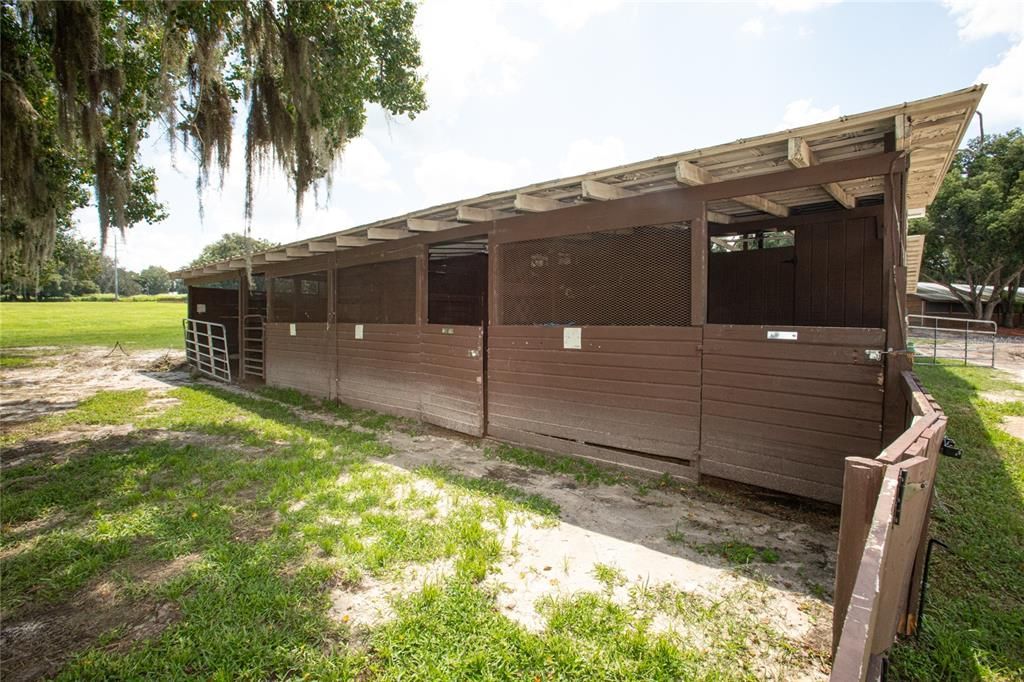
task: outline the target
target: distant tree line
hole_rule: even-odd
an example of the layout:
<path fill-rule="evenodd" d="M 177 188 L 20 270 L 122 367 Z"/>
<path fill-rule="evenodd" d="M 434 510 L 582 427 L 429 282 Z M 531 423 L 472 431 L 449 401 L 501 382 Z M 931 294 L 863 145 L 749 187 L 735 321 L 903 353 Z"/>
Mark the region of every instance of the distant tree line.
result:
<path fill-rule="evenodd" d="M 5 300 L 62 300 L 74 297 L 115 292 L 115 267 L 113 259 L 100 251 L 95 242 L 77 236 L 70 225 L 58 231 L 52 256 L 37 269 L 15 260 L 4 269 L 0 281 L 0 296 Z M 143 294 L 185 293 L 186 288 L 182 280 L 171 278 L 167 269 L 159 266 L 150 266 L 137 272 L 121 267 L 117 267 L 117 292 L 125 297 Z M 247 237 L 237 233 L 228 233 L 215 242 L 205 247 L 197 258 L 190 263 L 190 267 L 242 256 L 276 246 L 275 242 Z"/>

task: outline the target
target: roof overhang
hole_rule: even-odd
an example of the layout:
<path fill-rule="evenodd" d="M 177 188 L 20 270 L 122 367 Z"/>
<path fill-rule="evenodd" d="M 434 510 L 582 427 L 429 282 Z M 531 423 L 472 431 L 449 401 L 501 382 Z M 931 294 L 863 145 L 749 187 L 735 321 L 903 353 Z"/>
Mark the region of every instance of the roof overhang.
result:
<path fill-rule="evenodd" d="M 610 201 L 653 192 L 767 175 L 785 170 L 873 156 L 889 151 L 904 151 L 909 157 L 906 197 L 908 210 L 921 210 L 933 200 L 963 138 L 987 86 L 977 85 L 958 91 L 801 127 L 675 154 L 443 204 L 363 225 L 306 239 L 255 254 L 262 264 L 274 259 L 273 254 L 292 259 L 319 255 L 328 251 L 358 248 L 385 240 L 398 240 L 428 232 L 438 232 L 477 222 L 500 220 L 523 213 L 554 210 L 586 202 Z M 707 201 L 709 221 L 727 224 L 790 216 L 805 207 L 835 206 L 852 208 L 862 199 L 883 194 L 883 177 L 875 176 L 800 188 Z M 199 268 L 179 270 L 171 276 L 188 279 L 210 273 L 211 268 L 231 263 L 226 261 Z"/>

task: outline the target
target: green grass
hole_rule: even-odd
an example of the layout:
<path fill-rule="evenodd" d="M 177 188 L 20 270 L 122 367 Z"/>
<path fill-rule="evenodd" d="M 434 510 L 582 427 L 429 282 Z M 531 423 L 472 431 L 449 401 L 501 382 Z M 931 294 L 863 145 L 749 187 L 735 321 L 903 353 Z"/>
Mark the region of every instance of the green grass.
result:
<path fill-rule="evenodd" d="M 87 398 L 68 411 L 50 415 L 29 423 L 12 427 L 0 434 L 0 447 L 10 447 L 28 438 L 36 437 L 55 432 L 72 425 L 115 425 L 129 423 L 143 410 L 148 399 L 147 392 L 141 389 L 123 391 L 101 391 Z"/>
<path fill-rule="evenodd" d="M 485 456 L 506 461 L 530 468 L 573 477 L 579 482 L 592 485 L 600 483 L 610 485 L 626 482 L 629 478 L 624 474 L 580 459 L 537 452 L 522 448 L 502 444 L 486 449 Z"/>
<path fill-rule="evenodd" d="M 766 648 L 781 665 L 805 665 L 805 655 L 763 623 L 757 612 L 757 594 L 731 593 L 711 600 L 667 587 L 632 583 L 610 563 L 595 566 L 595 577 L 608 589 L 543 600 L 539 607 L 547 626 L 531 633 L 495 609 L 494 588 L 483 580 L 493 573 L 503 553 L 501 538 L 524 523 L 553 523 L 557 504 L 503 482 L 478 479 L 436 465 L 410 473 L 372 461 L 390 454 L 373 430 L 340 428 L 324 417 L 344 417 L 354 424 L 374 424 L 374 415 L 334 407 L 293 392 L 265 391 L 253 396 L 197 384 L 171 390 L 161 413 L 148 409 L 145 391 L 104 391 L 73 409 L 25 428 L 41 431 L 65 425 L 135 424 L 131 437 L 91 443 L 71 457 L 39 458 L 4 470 L 0 500 L 0 570 L 4 575 L 0 606 L 5 623 L 44 609 L 72 610 L 96 583 L 112 584 L 126 612 L 151 613 L 161 604 L 171 605 L 178 616 L 149 639 L 129 645 L 122 641 L 133 628 L 123 621 L 90 629 L 91 645 L 77 651 L 57 677 L 66 680 L 166 678 L 247 679 L 512 680 L 759 679 Z M 396 596 L 394 619 L 364 633 L 353 623 L 328 617 L 332 589 L 354 589 L 366 580 L 397 580 L 415 566 L 436 562 L 451 566 L 446 575 Z M 140 580 L 137 566 L 160 566 L 182 560 L 181 569 L 163 581 Z M 583 481 L 605 481 L 603 469 L 552 465 Z M 680 632 L 655 631 L 651 624 L 662 617 L 684 624 Z"/>
<path fill-rule="evenodd" d="M 37 346 L 112 346 L 118 341 L 128 349 L 179 347 L 183 344 L 181 320 L 187 315 L 185 304 L 161 302 L 123 302 L 119 303 L 73 302 L 35 303 L 1 302 L 0 307 L 0 349 Z"/>
<path fill-rule="evenodd" d="M 918 366 L 914 369 L 949 417 L 947 432 L 963 450 L 963 460 L 943 458 L 939 466 L 930 534 L 950 545 L 949 553 L 937 547 L 933 553 L 926 605 L 919 639 L 904 642 L 895 649 L 894 672 L 899 679 L 926 680 L 1024 680 L 1024 441 L 1009 436 L 997 426 L 1004 416 L 1024 416 L 1024 402 L 997 402 L 986 400 L 980 393 L 1020 389 L 1020 385 L 1005 380 L 999 373 L 979 368 Z"/>

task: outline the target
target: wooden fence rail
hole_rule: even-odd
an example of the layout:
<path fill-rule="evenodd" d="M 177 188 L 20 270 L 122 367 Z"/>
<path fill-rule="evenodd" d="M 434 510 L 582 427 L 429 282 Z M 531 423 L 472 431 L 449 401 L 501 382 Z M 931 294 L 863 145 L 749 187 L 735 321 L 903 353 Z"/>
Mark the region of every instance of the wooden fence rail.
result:
<path fill-rule="evenodd" d="M 846 464 L 835 590 L 833 630 L 834 657 L 831 681 L 876 680 L 881 677 L 885 656 L 897 636 L 915 633 L 936 468 L 946 429 L 946 416 L 910 371 L 903 372 L 903 386 L 908 408 L 908 428 L 874 459 L 849 457 Z"/>

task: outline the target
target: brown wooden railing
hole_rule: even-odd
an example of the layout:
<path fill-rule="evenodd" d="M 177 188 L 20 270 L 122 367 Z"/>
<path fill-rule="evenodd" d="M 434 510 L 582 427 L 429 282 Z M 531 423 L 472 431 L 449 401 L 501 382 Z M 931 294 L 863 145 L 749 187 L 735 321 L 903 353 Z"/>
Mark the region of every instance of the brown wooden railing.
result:
<path fill-rule="evenodd" d="M 902 382 L 908 408 L 908 428 L 874 459 L 849 457 L 846 463 L 835 589 L 833 631 L 834 660 L 831 677 L 832 681 L 875 680 L 881 678 L 886 655 L 898 635 L 912 635 L 916 630 L 935 474 L 946 428 L 946 416 L 911 371 L 905 371 Z"/>

